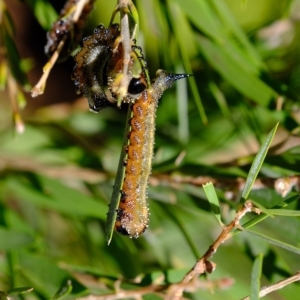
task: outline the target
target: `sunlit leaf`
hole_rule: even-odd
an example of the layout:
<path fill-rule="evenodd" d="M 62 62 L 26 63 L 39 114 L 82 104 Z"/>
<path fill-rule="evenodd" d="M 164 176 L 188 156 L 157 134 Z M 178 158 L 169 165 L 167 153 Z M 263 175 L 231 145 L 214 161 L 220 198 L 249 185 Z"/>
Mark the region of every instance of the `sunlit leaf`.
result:
<path fill-rule="evenodd" d="M 52 24 L 57 18 L 57 13 L 54 9 L 50 2 L 47 0 L 27 0 L 28 3 L 33 11 L 35 16 L 40 24 L 45 30 L 49 30 L 50 29 Z"/>
<path fill-rule="evenodd" d="M 278 123 L 269 134 L 265 142 L 260 149 L 257 154 L 253 162 L 251 167 L 241 196 L 243 200 L 244 199 L 247 199 L 253 184 L 256 178 L 265 158 L 268 150 L 271 144 L 277 129 L 278 125 Z"/>
<path fill-rule="evenodd" d="M 218 45 L 214 42 L 207 38 L 199 35 L 197 40 L 199 48 L 202 50 L 204 55 L 208 61 L 224 78 L 226 80 L 241 93 L 247 97 L 254 100 L 259 104 L 265 106 L 277 95 L 271 88 L 258 78 L 251 74 L 246 72 L 240 65 L 240 64 L 232 59 L 224 49 L 222 45 Z"/>
<path fill-rule="evenodd" d="M 203 188 L 208 200 L 210 203 L 212 210 L 214 213 L 214 214 L 221 226 L 223 226 L 223 224 L 221 220 L 221 216 L 220 212 L 219 201 L 216 192 L 212 183 L 210 181 L 210 183 L 203 185 Z"/>

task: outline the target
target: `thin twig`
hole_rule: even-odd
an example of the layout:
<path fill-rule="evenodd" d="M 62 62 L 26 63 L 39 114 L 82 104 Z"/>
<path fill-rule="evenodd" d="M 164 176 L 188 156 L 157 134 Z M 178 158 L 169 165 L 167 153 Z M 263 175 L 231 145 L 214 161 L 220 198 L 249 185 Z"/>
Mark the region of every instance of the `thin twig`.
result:
<path fill-rule="evenodd" d="M 59 57 L 60 54 L 65 44 L 66 38 L 67 40 L 67 35 L 65 35 L 60 42 L 57 48 L 54 52 L 51 57 L 48 61 L 43 68 L 43 74 L 37 84 L 35 85 L 31 91 L 31 95 L 32 97 L 36 97 L 44 93 L 45 85 L 46 87 L 46 82 L 53 67 Z M 72 30 L 74 25 L 78 20 L 80 16 L 85 5 L 89 0 L 80 0 L 78 1 L 80 2 L 76 3 L 76 7 L 71 18 L 71 26 L 70 30 Z"/>
<path fill-rule="evenodd" d="M 122 290 L 119 286 L 122 282 L 118 281 L 118 286 L 115 286 L 116 292 L 102 295 L 91 295 L 84 297 L 76 299 L 79 300 L 108 300 L 127 299 L 132 298 L 137 299 L 141 299 L 142 296 L 149 294 L 154 294 L 158 295 L 164 299 L 169 299 L 168 291 L 170 290 L 170 287 L 174 287 L 183 289 L 189 292 L 194 292 L 199 289 L 203 289 L 210 290 L 217 288 L 221 289 L 230 287 L 234 282 L 231 278 L 224 278 L 219 280 L 213 281 L 209 281 L 199 280 L 199 278 L 195 278 L 195 280 L 187 283 L 179 283 L 162 285 L 154 284 L 144 287 L 133 290 Z M 181 298 L 182 300 L 185 298 Z"/>
<path fill-rule="evenodd" d="M 206 272 L 211 273 L 215 269 L 216 265 L 215 263 L 209 261 L 209 260 L 217 250 L 220 245 L 230 237 L 230 232 L 235 228 L 241 228 L 240 221 L 245 214 L 249 212 L 253 211 L 253 205 L 251 201 L 246 201 L 241 209 L 237 212 L 235 217 L 233 221 L 228 225 L 224 226 L 223 230 L 219 236 L 213 244 L 209 248 L 204 255 L 200 258 L 189 272 L 185 276 L 181 282 L 181 284 L 186 284 L 190 281 L 197 276 Z M 180 299 L 184 290 L 182 289 L 175 289 L 172 286 L 173 290 L 171 294 L 170 300 Z"/>
<path fill-rule="evenodd" d="M 121 34 L 121 38 L 123 53 L 123 66 L 122 77 L 119 86 L 117 90 L 118 98 L 118 106 L 120 106 L 122 99 L 126 96 L 129 82 L 129 66 L 130 62 L 131 42 L 129 22 L 128 13 L 128 7 L 130 2 L 131 4 L 131 0 L 119 0 L 118 7 L 118 9 L 120 13 Z"/>
<path fill-rule="evenodd" d="M 32 158 L 26 157 L 22 157 L 16 158 L 15 156 L 3 155 L 0 158 L 1 170 L 9 169 L 17 172 L 20 171 L 27 171 L 34 172 L 55 178 L 68 178 L 68 177 L 89 182 L 94 182 L 107 180 L 110 177 L 105 173 L 85 168 L 70 166 L 57 167 L 45 164 L 41 164 Z M 179 175 L 173 176 L 173 177 L 167 174 L 151 175 L 149 182 L 150 186 L 167 185 L 175 189 L 182 189 L 181 184 L 188 184 L 198 186 L 211 182 L 213 183 L 215 187 L 223 188 L 227 187 L 227 193 L 233 194 L 244 185 L 244 180 L 240 178 L 230 180 L 222 178 L 216 178 L 208 176 L 202 176 L 196 177 Z M 292 176 L 275 179 L 268 178 L 260 179 L 256 179 L 253 185 L 254 189 L 274 188 L 284 198 L 290 190 L 294 187 L 300 188 L 300 175 L 294 175 Z"/>
<path fill-rule="evenodd" d="M 283 288 L 288 285 L 297 281 L 300 281 L 300 271 L 298 271 L 298 272 L 290 277 L 273 284 L 269 286 L 263 287 L 259 293 L 259 297 L 261 298 L 272 292 Z M 247 297 L 240 299 L 243 300 L 250 300 L 250 298 L 248 295 Z"/>
<path fill-rule="evenodd" d="M 180 174 L 173 175 L 165 174 L 161 174 L 150 177 L 150 184 L 154 186 L 161 185 L 165 185 L 170 186 L 176 189 L 181 189 L 180 184 L 189 184 L 197 186 L 201 186 L 208 183 L 208 182 L 212 182 L 216 188 L 224 189 L 225 195 L 227 199 L 231 200 L 238 196 L 243 189 L 245 184 L 245 179 L 241 178 L 235 178 L 231 179 L 219 178 L 208 176 L 187 176 Z M 287 177 L 279 178 L 261 178 L 256 179 L 254 183 L 252 188 L 255 190 L 267 188 L 274 188 L 278 194 L 279 194 L 284 198 L 294 187 L 296 190 L 300 190 L 300 175 L 292 175 Z"/>
<path fill-rule="evenodd" d="M 206 272 L 211 273 L 215 269 L 216 265 L 215 263 L 209 261 L 209 260 L 217 250 L 219 246 L 227 240 L 230 236 L 231 231 L 236 228 L 241 229 L 240 222 L 243 217 L 249 212 L 253 211 L 258 212 L 253 206 L 252 201 L 246 201 L 241 209 L 237 211 L 236 216 L 230 224 L 224 227 L 222 232 L 213 244 L 209 248 L 206 252 L 197 262 L 194 266 L 185 276 L 181 282 L 175 284 L 163 285 L 157 285 L 153 284 L 136 290 L 122 290 L 118 287 L 116 287 L 116 292 L 114 293 L 98 296 L 90 296 L 77 299 L 80 300 L 115 300 L 125 298 L 129 298 L 140 299 L 142 295 L 153 293 L 160 293 L 164 292 L 163 298 L 167 300 L 176 300 L 183 299 L 182 295 L 184 291 L 195 291 L 195 289 L 199 288 L 202 283 L 197 276 Z M 232 280 L 229 285 L 233 284 Z"/>

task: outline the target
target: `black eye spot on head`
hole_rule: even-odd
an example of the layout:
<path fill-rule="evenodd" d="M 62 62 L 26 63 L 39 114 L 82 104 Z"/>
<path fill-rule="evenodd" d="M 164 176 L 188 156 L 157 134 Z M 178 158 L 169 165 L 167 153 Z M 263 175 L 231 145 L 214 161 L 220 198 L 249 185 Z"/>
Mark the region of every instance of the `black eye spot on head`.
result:
<path fill-rule="evenodd" d="M 142 78 L 132 78 L 129 84 L 128 89 L 128 93 L 134 95 L 140 94 L 142 92 L 146 89 L 146 85 L 143 80 L 140 79 Z"/>

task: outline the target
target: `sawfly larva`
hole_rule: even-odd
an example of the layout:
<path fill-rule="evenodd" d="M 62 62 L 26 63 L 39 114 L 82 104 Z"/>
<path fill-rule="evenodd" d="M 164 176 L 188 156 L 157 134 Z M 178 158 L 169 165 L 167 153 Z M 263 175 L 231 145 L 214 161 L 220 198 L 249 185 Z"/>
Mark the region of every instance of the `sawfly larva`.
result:
<path fill-rule="evenodd" d="M 132 79 L 131 83 L 127 91 L 137 94 L 144 89 L 138 99 L 132 105 L 132 116 L 130 120 L 130 130 L 128 134 L 128 143 L 125 149 L 127 154 L 124 161 L 125 175 L 124 181 L 120 191 L 121 195 L 117 215 L 115 226 L 115 230 L 120 233 L 132 237 L 136 238 L 144 232 L 148 226 L 149 218 L 149 214 L 147 202 L 147 195 L 148 181 L 151 170 L 153 155 L 156 111 L 159 100 L 166 89 L 172 86 L 175 81 L 190 76 L 185 74 L 174 74 L 159 70 L 156 78 L 151 87 L 145 90 L 146 84 L 142 77 L 139 79 Z"/>

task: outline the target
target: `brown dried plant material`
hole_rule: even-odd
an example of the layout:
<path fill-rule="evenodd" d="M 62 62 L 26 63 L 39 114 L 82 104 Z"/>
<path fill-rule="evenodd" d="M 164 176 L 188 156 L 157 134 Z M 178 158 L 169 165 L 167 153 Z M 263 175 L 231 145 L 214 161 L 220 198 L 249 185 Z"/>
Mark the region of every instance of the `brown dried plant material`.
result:
<path fill-rule="evenodd" d="M 74 13 L 79 0 L 68 0 L 65 5 L 61 11 L 58 20 L 54 22 L 51 28 L 47 34 L 47 43 L 45 47 L 45 54 L 50 58 L 57 49 L 60 42 L 64 39 L 64 45 L 61 51 L 57 62 L 61 62 L 66 60 L 82 39 L 83 34 L 83 30 L 87 19 L 93 7 L 95 0 L 90 0 L 85 3 L 82 9 L 81 14 L 76 22 L 73 18 Z"/>
<path fill-rule="evenodd" d="M 119 26 L 115 23 L 106 29 L 101 23 L 94 31 L 93 35 L 84 38 L 82 49 L 75 55 L 75 59 L 76 63 L 73 72 L 72 78 L 76 87 L 76 93 L 78 94 L 83 93 L 88 100 L 91 111 L 97 112 L 107 107 L 113 105 L 108 99 L 105 89 L 108 85 L 108 64 L 110 60 L 112 60 L 113 54 L 118 55 L 118 51 L 113 51 L 116 39 L 120 36 Z"/>
<path fill-rule="evenodd" d="M 63 59 L 67 54 L 69 55 L 71 48 L 75 47 L 75 41 L 77 41 L 77 36 L 74 41 L 74 36 L 77 35 L 80 37 L 83 25 L 88 15 L 92 8 L 92 4 L 95 0 L 69 0 L 63 10 L 66 15 L 64 15 L 53 25 L 52 29 L 48 35 L 48 42 L 45 48 L 47 54 L 51 56 L 48 61 L 43 68 L 43 74 L 38 82 L 31 91 L 31 96 L 36 97 L 44 93 L 44 91 L 48 77 L 53 67 L 57 61 Z M 77 33 L 76 29 L 77 27 L 79 31 Z"/>
<path fill-rule="evenodd" d="M 96 28 L 91 36 L 84 38 L 82 48 L 75 56 L 76 63 L 73 72 L 72 78 L 75 84 L 77 94 L 83 93 L 88 100 L 90 111 L 97 112 L 111 105 L 116 105 L 120 84 L 124 75 L 123 71 L 124 65 L 124 48 L 118 24 L 113 24 L 106 28 L 101 24 Z M 146 62 L 143 55 L 141 47 L 136 46 L 135 40 L 131 40 L 129 71 L 128 77 L 130 82 L 126 88 L 126 93 L 122 100 L 124 102 L 133 102 L 139 97 L 141 93 L 148 85 L 147 78 L 147 69 Z"/>

